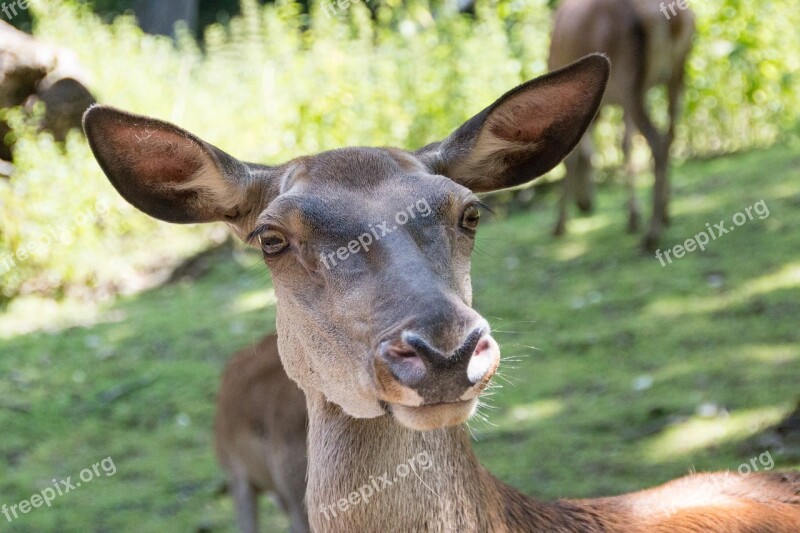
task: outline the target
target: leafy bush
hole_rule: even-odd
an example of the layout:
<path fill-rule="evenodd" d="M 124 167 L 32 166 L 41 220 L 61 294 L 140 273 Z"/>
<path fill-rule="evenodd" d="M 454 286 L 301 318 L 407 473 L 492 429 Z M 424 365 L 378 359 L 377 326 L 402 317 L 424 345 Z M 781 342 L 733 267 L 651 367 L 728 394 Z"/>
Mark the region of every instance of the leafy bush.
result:
<path fill-rule="evenodd" d="M 760 2 L 737 0 L 691 2 L 698 19 L 698 38 L 688 66 L 689 86 L 686 97 L 686 113 L 678 145 L 686 155 L 704 155 L 734 151 L 769 145 L 780 139 L 784 133 L 800 131 L 800 45 L 800 11 L 792 0 L 768 0 Z"/>
<path fill-rule="evenodd" d="M 36 35 L 75 50 L 90 77 L 90 85 L 101 102 L 176 122 L 241 158 L 273 163 L 306 153 L 348 145 L 396 145 L 414 148 L 440 138 L 513 85 L 545 71 L 550 14 L 547 0 L 503 1 L 481 8 L 474 19 L 441 7 L 432 11 L 424 1 L 383 3 L 374 17 L 361 1 L 331 17 L 317 5 L 308 16 L 302 16 L 299 5 L 287 1 L 261 7 L 253 0 L 243 0 L 241 17 L 233 18 L 229 26 L 213 25 L 207 30 L 203 49 L 186 33 L 175 43 L 165 38 L 143 35 L 129 16 L 106 25 L 83 4 L 46 0 L 35 4 Z M 65 152 L 46 135 L 37 136 L 21 118 L 14 123 L 19 142 L 17 173 L 11 181 L 0 181 L 0 284 L 6 297 L 31 291 L 54 294 L 80 287 L 113 292 L 140 285 L 141 272 L 199 249 L 219 234 L 215 229 L 172 226 L 155 222 L 123 203 L 102 175 L 82 138 L 70 137 Z M 789 0 L 753 4 L 728 0 L 696 3 L 700 34 L 691 63 L 686 119 L 679 133 L 678 150 L 687 156 L 770 144 L 797 127 L 800 98 L 797 80 L 799 13 Z M 15 258 L 58 224 L 72 229 L 7 268 L 12 254 Z M 612 142 L 619 130 L 608 125 L 600 130 L 600 158 L 608 163 L 618 155 Z"/>

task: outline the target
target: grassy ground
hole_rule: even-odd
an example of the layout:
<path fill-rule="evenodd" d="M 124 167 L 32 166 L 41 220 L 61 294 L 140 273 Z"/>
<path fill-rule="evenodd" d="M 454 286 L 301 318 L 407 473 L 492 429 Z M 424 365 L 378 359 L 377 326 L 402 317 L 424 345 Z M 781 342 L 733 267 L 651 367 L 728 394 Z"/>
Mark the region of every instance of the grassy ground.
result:
<path fill-rule="evenodd" d="M 796 173 L 800 160 L 796 150 L 781 146 L 767 151 L 684 165 L 674 170 L 674 223 L 666 234 L 665 247 L 677 244 L 723 219 L 729 227 L 734 214 L 764 199 L 770 216 L 750 221 L 707 246 L 664 267 L 653 257 L 637 253 L 637 237 L 624 234 L 624 192 L 615 186 L 602 190 L 596 214 L 572 220 L 570 235 L 557 243 L 549 237 L 553 198 L 545 197 L 537 210 L 486 224 L 479 235 L 474 261 L 475 306 L 492 321 L 507 359 L 487 414 L 491 423 L 472 422 L 478 454 L 493 473 L 529 493 L 548 498 L 616 493 L 648 486 L 693 470 L 732 469 L 769 450 L 777 469 L 800 467 L 800 443 L 767 430 L 790 412 L 800 393 L 800 185 Z M 273 328 L 275 309 L 267 274 L 253 253 L 237 252 L 232 260 L 218 262 L 200 280 L 171 285 L 116 302 L 97 305 L 19 300 L 0 316 L 0 503 L 13 504 L 50 485 L 53 478 L 77 480 L 80 471 L 111 456 L 117 473 L 96 478 L 8 525 L 0 514 L 0 530 L 29 531 L 232 531 L 233 513 L 230 498 L 217 494 L 222 478 L 212 455 L 211 427 L 217 379 L 228 354 Z M 287 524 L 270 503 L 263 503 L 268 531 L 282 531 Z"/>

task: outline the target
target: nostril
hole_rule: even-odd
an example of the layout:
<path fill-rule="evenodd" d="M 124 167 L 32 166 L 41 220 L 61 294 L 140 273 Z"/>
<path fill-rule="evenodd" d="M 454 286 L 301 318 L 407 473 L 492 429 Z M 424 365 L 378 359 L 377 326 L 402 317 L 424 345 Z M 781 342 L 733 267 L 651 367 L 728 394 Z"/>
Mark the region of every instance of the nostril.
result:
<path fill-rule="evenodd" d="M 397 360 L 406 360 L 419 359 L 419 353 L 412 347 L 407 346 L 404 344 L 397 345 L 388 343 L 384 343 L 381 347 L 380 353 L 383 358 L 388 361 Z"/>
<path fill-rule="evenodd" d="M 386 342 L 382 344 L 380 351 L 380 357 L 395 379 L 408 386 L 412 386 L 424 378 L 426 372 L 426 368 L 425 364 L 419 356 L 417 351 L 404 345 L 399 346 Z"/>
<path fill-rule="evenodd" d="M 477 357 L 489 350 L 491 346 L 490 342 L 484 338 L 479 343 L 476 347 L 473 353 L 473 357 Z"/>
<path fill-rule="evenodd" d="M 424 337 L 415 332 L 406 330 L 399 336 L 381 342 L 375 360 L 378 379 L 387 392 L 397 391 L 397 384 L 412 389 L 427 403 L 453 402 L 462 400 L 465 393 L 476 394 L 473 386 L 481 384 L 485 385 L 494 373 L 499 359 L 499 349 L 492 337 L 483 328 L 472 330 L 458 349 L 448 355 L 438 349 Z"/>

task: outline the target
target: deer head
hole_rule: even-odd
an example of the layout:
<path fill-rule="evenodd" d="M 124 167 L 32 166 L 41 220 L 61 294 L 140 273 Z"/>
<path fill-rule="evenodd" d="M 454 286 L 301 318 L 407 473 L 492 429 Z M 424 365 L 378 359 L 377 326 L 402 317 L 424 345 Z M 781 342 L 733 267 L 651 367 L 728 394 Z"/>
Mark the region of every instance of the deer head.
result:
<path fill-rule="evenodd" d="M 106 107 L 92 107 L 85 116 L 85 129 L 93 152 L 112 184 L 127 201 L 154 218 L 179 223 L 225 221 L 247 242 L 261 248 L 278 297 L 277 317 L 281 357 L 288 374 L 309 395 L 321 395 L 354 418 L 371 418 L 390 413 L 402 425 L 420 431 L 463 423 L 473 413 L 478 397 L 496 370 L 500 353 L 486 320 L 471 307 L 470 257 L 480 216 L 477 194 L 520 185 L 554 168 L 576 145 L 598 110 L 609 73 L 609 62 L 604 56 L 594 55 L 513 89 L 443 140 L 413 152 L 388 148 L 347 148 L 299 158 L 275 167 L 243 163 L 176 126 Z"/>

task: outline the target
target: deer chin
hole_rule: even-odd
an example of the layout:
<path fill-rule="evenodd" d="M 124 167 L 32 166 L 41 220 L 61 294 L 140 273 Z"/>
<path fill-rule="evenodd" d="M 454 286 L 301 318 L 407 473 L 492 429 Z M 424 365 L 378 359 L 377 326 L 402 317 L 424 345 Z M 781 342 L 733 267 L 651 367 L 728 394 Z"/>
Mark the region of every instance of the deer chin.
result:
<path fill-rule="evenodd" d="M 478 402 L 478 397 L 467 400 L 450 403 L 441 403 L 416 406 L 410 406 L 399 404 L 390 404 L 391 413 L 402 426 L 418 431 L 429 431 L 446 427 L 459 425 L 467 421 L 475 412 Z"/>

